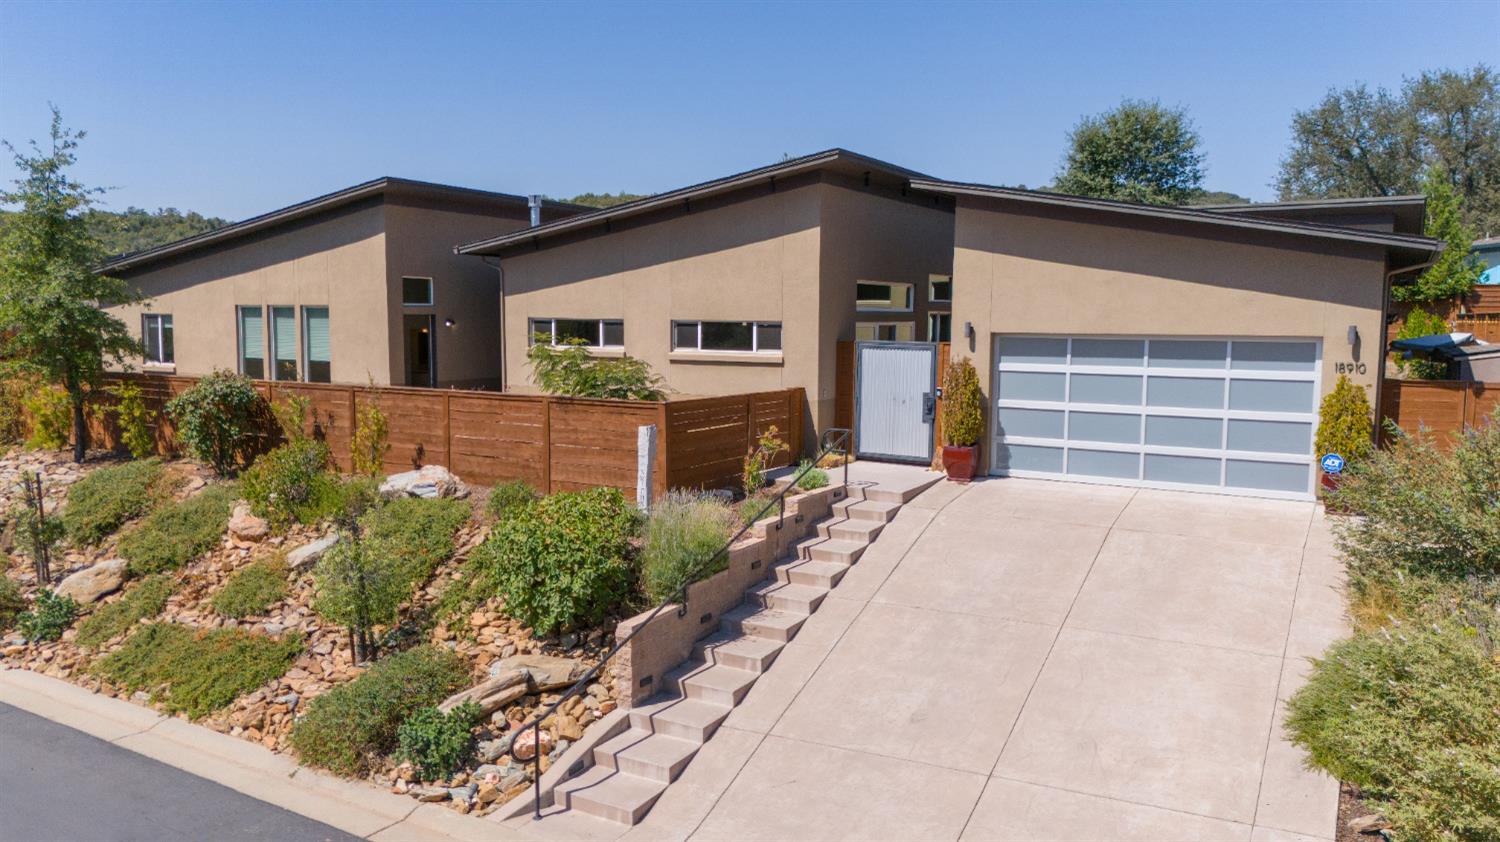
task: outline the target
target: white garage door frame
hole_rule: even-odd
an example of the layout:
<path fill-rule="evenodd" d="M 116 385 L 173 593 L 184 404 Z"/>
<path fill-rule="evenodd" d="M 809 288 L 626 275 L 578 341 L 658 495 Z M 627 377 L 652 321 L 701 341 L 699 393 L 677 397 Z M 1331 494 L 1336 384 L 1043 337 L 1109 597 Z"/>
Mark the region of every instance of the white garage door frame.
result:
<path fill-rule="evenodd" d="M 1322 341 L 1315 337 L 1023 335 L 994 334 L 992 338 L 992 408 L 994 412 L 991 473 L 997 475 L 1295 500 L 1313 500 L 1317 477 L 1313 441 L 1321 392 Z M 1205 428 L 1220 420 L 1217 447 L 1184 447 L 1152 443 L 1147 421 L 1193 425 Z M 1206 386 L 1214 379 L 1222 383 L 1222 402 L 1217 406 L 1194 407 L 1151 403 L 1151 389 L 1157 385 Z M 1237 400 L 1238 394 L 1269 393 L 1288 385 L 1300 396 L 1304 382 L 1312 387 L 1305 411 L 1275 411 L 1263 408 L 1230 408 L 1253 400 Z M 1003 396 L 1001 383 L 1007 373 L 1053 375 L 1043 380 L 1054 389 L 1058 374 L 1064 374 L 1061 400 L 1055 393 L 1040 400 Z M 1092 377 L 1090 388 L 1110 381 L 1128 387 L 1131 377 L 1140 381 L 1138 402 L 1087 402 L 1077 399 L 1077 376 Z M 1208 460 L 1219 460 L 1218 484 L 1202 484 L 1147 478 L 1149 456 L 1153 467 L 1174 463 L 1206 469 Z M 1000 419 L 1009 410 L 1031 410 L 1031 416 L 1062 416 L 1061 432 L 1038 435 L 1006 433 Z M 1134 441 L 1118 442 L 1073 439 L 1076 412 L 1091 424 L 1118 428 L 1128 439 L 1130 418 L 1139 419 L 1140 430 Z M 1137 454 L 1135 476 L 1099 476 L 1071 472 L 1076 449 L 1092 460 L 1115 461 L 1123 472 L 1128 464 L 1128 454 Z M 1055 471 L 1012 468 L 1001 454 L 1012 455 L 1011 444 L 1051 457 L 1060 449 L 1063 459 Z M 1236 485 L 1229 475 L 1232 468 L 1238 477 L 1277 474 L 1294 479 L 1293 468 L 1300 469 L 1307 480 L 1299 490 Z M 1001 355 L 1001 344 L 1006 340 L 1042 340 L 1066 351 L 1062 357 Z M 1194 343 L 1208 349 L 1223 343 L 1224 359 L 1217 368 L 1195 359 L 1179 367 L 1181 349 Z M 1140 361 L 1115 364 L 1090 352 L 1105 346 L 1120 347 L 1139 342 L 1145 351 Z M 1297 440 L 1297 444 L 1274 444 L 1270 450 L 1231 449 L 1231 435 L 1253 439 L 1258 432 Z M 1278 360 L 1279 351 L 1304 351 L 1311 343 L 1313 359 Z M 1151 357 L 1153 339 L 1163 355 Z M 1307 431 L 1305 448 L 1300 447 L 1302 431 Z M 1233 351 L 1237 342 L 1243 352 L 1237 357 Z"/>

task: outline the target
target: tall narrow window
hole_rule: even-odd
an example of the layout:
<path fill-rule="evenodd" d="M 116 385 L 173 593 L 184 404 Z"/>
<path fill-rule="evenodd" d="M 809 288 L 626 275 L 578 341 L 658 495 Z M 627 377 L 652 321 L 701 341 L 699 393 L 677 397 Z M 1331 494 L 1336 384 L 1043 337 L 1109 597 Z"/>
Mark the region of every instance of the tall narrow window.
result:
<path fill-rule="evenodd" d="M 297 359 L 297 327 L 294 307 L 286 306 L 271 307 L 272 333 L 272 356 L 275 362 L 273 373 L 274 379 L 281 381 L 296 380 L 298 372 Z"/>
<path fill-rule="evenodd" d="M 265 331 L 263 307 L 239 307 L 239 334 L 240 368 L 241 373 L 254 379 L 265 379 Z"/>
<path fill-rule="evenodd" d="M 951 313 L 931 313 L 928 317 L 928 341 L 937 342 L 951 342 Z"/>
<path fill-rule="evenodd" d="M 305 344 L 304 352 L 305 368 L 305 379 L 309 382 L 330 383 L 331 359 L 329 335 L 329 309 L 325 307 L 303 307 Z"/>
<path fill-rule="evenodd" d="M 166 365 L 175 363 L 174 350 L 172 316 L 168 314 L 145 314 L 143 318 L 142 343 L 145 349 L 145 363 Z"/>

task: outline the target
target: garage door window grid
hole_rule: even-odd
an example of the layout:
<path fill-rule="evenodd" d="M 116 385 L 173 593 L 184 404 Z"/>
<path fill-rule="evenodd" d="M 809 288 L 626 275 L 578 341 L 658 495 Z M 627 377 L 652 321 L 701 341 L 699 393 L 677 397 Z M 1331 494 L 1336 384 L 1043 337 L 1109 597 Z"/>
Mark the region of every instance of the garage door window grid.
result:
<path fill-rule="evenodd" d="M 1009 456 L 996 466 L 1015 476 L 1068 476 L 1076 479 L 1201 489 L 1205 486 L 1303 498 L 1310 492 L 1320 348 L 1316 341 L 997 336 L 996 450 Z"/>

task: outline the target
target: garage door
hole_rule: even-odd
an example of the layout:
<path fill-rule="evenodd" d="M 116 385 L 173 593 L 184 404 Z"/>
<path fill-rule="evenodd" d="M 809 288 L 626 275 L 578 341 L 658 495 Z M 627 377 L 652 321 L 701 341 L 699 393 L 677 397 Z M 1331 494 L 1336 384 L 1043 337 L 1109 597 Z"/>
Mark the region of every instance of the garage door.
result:
<path fill-rule="evenodd" d="M 993 470 L 996 474 L 1303 499 L 1311 498 L 1315 479 L 1313 441 L 1317 405 L 1320 342 L 1249 338 L 1164 338 L 995 336 L 995 430 Z"/>

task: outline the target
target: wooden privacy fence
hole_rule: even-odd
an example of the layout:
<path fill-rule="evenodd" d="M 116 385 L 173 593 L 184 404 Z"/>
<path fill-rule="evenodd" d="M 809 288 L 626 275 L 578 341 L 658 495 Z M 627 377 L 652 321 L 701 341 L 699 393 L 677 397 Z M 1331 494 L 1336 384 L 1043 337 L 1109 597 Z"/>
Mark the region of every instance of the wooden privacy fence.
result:
<path fill-rule="evenodd" d="M 1406 432 L 1413 433 L 1422 428 L 1432 433 L 1438 442 L 1448 446 L 1465 429 L 1485 422 L 1500 405 L 1500 383 L 1441 381 L 1417 381 L 1388 379 L 1382 387 L 1382 414 L 1385 420 L 1393 421 Z M 1389 439 L 1382 423 L 1381 440 L 1384 445 Z"/>
<path fill-rule="evenodd" d="M 292 394 L 309 399 L 311 433 L 327 443 L 340 469 L 350 469 L 350 441 L 359 410 L 373 403 L 387 416 L 389 449 L 382 465 L 388 474 L 428 464 L 442 465 L 467 482 L 484 485 L 520 479 L 547 493 L 601 486 L 618 488 L 633 498 L 636 490 L 638 427 L 656 425 L 657 435 L 652 494 L 657 496 L 670 488 L 715 488 L 736 486 L 743 458 L 760 434 L 773 425 L 791 450 L 777 459 L 778 466 L 801 454 L 805 397 L 802 388 L 718 397 L 653 402 L 567 398 L 489 392 L 256 381 L 256 389 L 271 403 Z M 170 399 L 192 387 L 197 378 L 124 373 L 113 377 L 139 385 L 153 418 L 157 450 L 166 456 L 178 450 L 172 423 L 162 410 Z M 116 446 L 119 436 L 111 417 L 95 411 L 90 424 L 98 444 Z M 269 441 L 275 431 L 263 431 Z"/>

